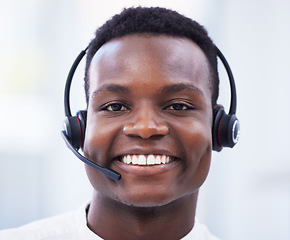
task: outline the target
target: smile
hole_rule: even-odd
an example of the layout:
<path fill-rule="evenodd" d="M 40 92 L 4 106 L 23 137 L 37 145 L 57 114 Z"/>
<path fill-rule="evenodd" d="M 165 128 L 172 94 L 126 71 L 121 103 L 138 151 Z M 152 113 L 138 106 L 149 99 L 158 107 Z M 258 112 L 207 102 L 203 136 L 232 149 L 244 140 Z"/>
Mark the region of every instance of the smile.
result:
<path fill-rule="evenodd" d="M 122 162 L 128 164 L 144 166 L 147 165 L 157 165 L 166 164 L 171 162 L 175 160 L 175 158 L 170 156 L 164 155 L 155 155 L 152 154 L 148 155 L 126 155 L 121 157 L 120 160 Z"/>

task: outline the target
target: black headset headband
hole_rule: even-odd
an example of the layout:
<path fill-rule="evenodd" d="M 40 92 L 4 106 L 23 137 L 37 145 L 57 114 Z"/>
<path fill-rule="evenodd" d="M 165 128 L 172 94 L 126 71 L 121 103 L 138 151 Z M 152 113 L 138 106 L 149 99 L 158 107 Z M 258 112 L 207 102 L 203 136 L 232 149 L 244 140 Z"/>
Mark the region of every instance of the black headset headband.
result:
<path fill-rule="evenodd" d="M 75 60 L 71 68 L 67 77 L 64 94 L 64 104 L 65 116 L 72 116 L 70 106 L 70 99 L 69 101 L 71 83 L 75 72 L 78 66 L 82 59 L 85 55 L 87 50 L 88 50 L 88 47 L 80 53 Z M 216 47 L 217 55 L 222 62 L 225 68 L 228 75 L 230 85 L 231 97 L 229 113 L 227 114 L 236 114 L 237 100 L 236 94 L 236 90 L 234 78 L 230 67 L 226 59 L 220 50 Z"/>
<path fill-rule="evenodd" d="M 70 99 L 69 99 L 71 83 L 75 72 L 80 62 L 85 55 L 88 48 L 88 46 L 85 50 L 81 51 L 81 52 L 77 57 L 72 65 L 68 75 L 67 78 L 65 86 L 64 97 L 64 104 L 65 116 L 69 117 L 73 115 L 71 115 L 70 103 Z"/>

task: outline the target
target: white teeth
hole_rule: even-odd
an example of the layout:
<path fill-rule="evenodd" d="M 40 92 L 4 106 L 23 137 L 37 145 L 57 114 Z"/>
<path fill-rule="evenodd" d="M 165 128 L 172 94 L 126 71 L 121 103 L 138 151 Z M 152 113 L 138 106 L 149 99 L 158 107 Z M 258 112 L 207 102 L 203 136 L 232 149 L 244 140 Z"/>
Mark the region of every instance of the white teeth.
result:
<path fill-rule="evenodd" d="M 144 155 L 140 155 L 138 159 L 138 165 L 146 165 L 146 157 Z"/>
<path fill-rule="evenodd" d="M 136 155 L 133 155 L 132 160 L 132 164 L 136 165 L 137 163 L 138 165 L 138 159 Z"/>
<path fill-rule="evenodd" d="M 123 162 L 126 163 L 127 163 L 127 156 L 124 156 L 123 158 Z"/>
<path fill-rule="evenodd" d="M 161 163 L 165 164 L 166 162 L 166 156 L 164 154 L 161 158 Z"/>
<path fill-rule="evenodd" d="M 155 156 L 153 155 L 149 155 L 147 158 L 147 165 L 154 165 L 155 163 Z"/>
<path fill-rule="evenodd" d="M 161 164 L 161 158 L 159 154 L 158 156 L 156 156 L 155 160 L 155 164 Z"/>
<path fill-rule="evenodd" d="M 122 157 L 121 160 L 123 162 L 127 164 L 140 165 L 154 165 L 165 164 L 171 162 L 169 161 L 174 159 L 173 158 L 169 156 L 163 155 L 152 155 L 152 154 L 147 156 L 145 155 L 127 155 Z"/>
<path fill-rule="evenodd" d="M 127 158 L 127 164 L 128 164 L 132 163 L 132 159 L 130 155 L 128 155 Z"/>

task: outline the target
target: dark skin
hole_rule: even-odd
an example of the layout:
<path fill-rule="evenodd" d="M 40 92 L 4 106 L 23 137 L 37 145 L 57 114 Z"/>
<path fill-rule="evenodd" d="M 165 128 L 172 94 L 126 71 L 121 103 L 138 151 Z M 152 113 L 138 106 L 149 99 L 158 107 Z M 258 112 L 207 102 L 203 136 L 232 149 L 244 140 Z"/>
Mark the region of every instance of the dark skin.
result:
<path fill-rule="evenodd" d="M 210 73 L 207 59 L 201 49 L 193 42 L 187 39 L 162 36 L 129 35 L 118 39 L 111 40 L 100 48 L 93 58 L 89 72 L 90 85 L 86 137 L 84 145 L 84 152 L 86 157 L 99 164 L 119 172 L 122 176 L 121 181 L 115 182 L 93 168 L 86 166 L 87 175 L 94 189 L 93 196 L 87 218 L 89 228 L 98 235 L 105 239 L 113 240 L 118 239 L 158 240 L 163 239 L 179 239 L 187 234 L 194 225 L 195 211 L 198 193 L 200 187 L 206 179 L 210 167 L 212 144 L 211 132 L 212 122 L 212 112 L 210 82 Z M 157 161 L 151 165 L 125 163 L 124 156 L 131 158 L 134 154 L 140 160 L 151 155 Z M 169 162 L 159 164 L 158 157 L 165 156 Z"/>

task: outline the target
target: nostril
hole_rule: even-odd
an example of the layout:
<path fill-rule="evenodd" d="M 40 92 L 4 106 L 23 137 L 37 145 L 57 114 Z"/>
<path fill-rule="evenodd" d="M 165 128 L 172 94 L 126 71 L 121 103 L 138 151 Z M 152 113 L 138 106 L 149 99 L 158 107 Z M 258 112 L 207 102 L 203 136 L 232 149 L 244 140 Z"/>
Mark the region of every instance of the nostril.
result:
<path fill-rule="evenodd" d="M 158 123 L 157 126 L 157 131 L 158 133 L 156 134 L 161 135 L 167 135 L 169 133 L 169 129 L 167 125 L 163 123 Z"/>
<path fill-rule="evenodd" d="M 142 138 L 145 139 L 149 138 L 153 136 L 163 136 L 168 134 L 169 133 L 169 129 L 166 124 L 162 123 L 158 123 L 156 124 L 152 122 L 150 123 L 147 122 L 146 124 L 140 122 L 136 124 L 132 123 L 129 123 L 124 126 L 123 129 L 124 134 L 130 136 L 137 136 Z"/>
<path fill-rule="evenodd" d="M 129 123 L 127 124 L 123 127 L 123 131 L 125 135 L 134 135 L 134 131 L 135 133 L 134 128 L 134 124 L 133 123 Z"/>

